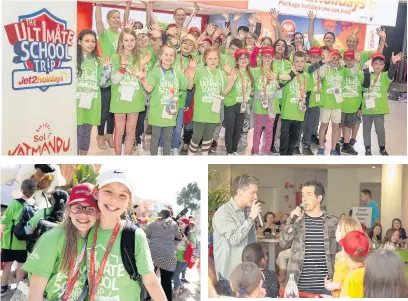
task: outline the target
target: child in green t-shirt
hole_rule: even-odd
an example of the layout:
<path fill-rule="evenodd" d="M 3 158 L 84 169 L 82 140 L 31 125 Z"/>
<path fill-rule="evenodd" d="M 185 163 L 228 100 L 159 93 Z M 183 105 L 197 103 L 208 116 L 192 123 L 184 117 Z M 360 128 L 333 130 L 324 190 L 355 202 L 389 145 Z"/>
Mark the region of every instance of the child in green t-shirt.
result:
<path fill-rule="evenodd" d="M 122 219 L 127 210 L 131 205 L 136 192 L 133 185 L 134 181 L 130 176 L 130 170 L 104 167 L 100 171 L 97 187 L 93 194 L 100 210 L 100 219 L 91 230 L 87 239 L 87 261 L 88 281 L 90 288 L 89 300 L 120 300 L 139 301 L 141 289 L 138 281 L 131 279 L 123 264 L 123 260 L 121 256 L 121 239 L 126 221 Z M 135 232 L 134 251 L 135 257 L 129 259 L 135 261 L 138 273 L 145 287 L 153 300 L 166 300 L 163 289 L 155 273 L 148 242 L 145 234 L 139 227 Z M 101 264 L 105 262 L 105 267 Z"/>
<path fill-rule="evenodd" d="M 145 110 L 143 89 L 137 76 L 138 72 L 144 72 L 146 64 L 150 62 L 150 56 L 149 52 L 144 56 L 140 55 L 136 42 L 137 38 L 135 32 L 131 29 L 126 28 L 121 32 L 118 47 L 118 53 L 112 54 L 112 94 L 110 108 L 110 112 L 115 114 L 115 155 L 121 155 L 122 151 L 122 143 L 126 127 L 126 133 L 124 155 L 131 155 L 133 152 L 133 146 L 135 138 L 136 127 L 139 113 Z"/>
<path fill-rule="evenodd" d="M 294 53 L 293 60 L 293 67 L 290 74 L 291 80 L 285 84 L 281 84 L 281 87 L 284 87 L 282 97 L 281 127 L 280 146 L 280 155 L 293 155 L 294 150 L 297 143 L 298 142 L 302 124 L 307 106 L 306 102 L 307 94 L 309 94 L 312 88 L 312 83 L 313 81 L 310 75 L 304 72 L 306 61 L 306 56 L 304 52 L 299 51 Z"/>
<path fill-rule="evenodd" d="M 11 271 L 12 264 L 17 261 L 16 279 L 18 283 L 24 279 L 25 275 L 22 267 L 27 258 L 26 241 L 17 239 L 13 232 L 14 226 L 19 223 L 23 211 L 26 204 L 30 205 L 34 205 L 35 201 L 32 197 L 37 189 L 37 183 L 33 180 L 27 179 L 22 182 L 21 189 L 22 198 L 18 200 L 16 199 L 12 201 L 3 214 L 1 218 L 0 238 L 1 240 L 1 263 L 3 264 L 1 286 L 1 296 L 3 297 L 10 290 L 10 286 L 8 283 Z"/>
<path fill-rule="evenodd" d="M 149 108 L 148 122 L 152 127 L 152 136 L 150 146 L 151 155 L 157 155 L 160 139 L 163 134 L 164 140 L 163 155 L 170 155 L 173 130 L 177 122 L 177 115 L 180 105 L 180 90 L 185 90 L 193 88 L 193 80 L 195 69 L 197 64 L 197 60 L 191 60 L 188 67 L 184 70 L 180 71 L 172 68 L 176 54 L 176 50 L 172 47 L 164 45 L 160 57 L 160 67 L 153 68 L 149 73 L 146 81 L 145 75 L 139 73 L 138 76 L 143 86 L 148 93 L 151 93 Z"/>
<path fill-rule="evenodd" d="M 371 150 L 371 134 L 372 124 L 374 123 L 381 155 L 388 155 L 388 154 L 385 148 L 385 135 L 384 118 L 385 114 L 389 114 L 389 109 L 387 93 L 389 86 L 393 80 L 396 70 L 396 63 L 404 58 L 404 54 L 400 53 L 396 55 L 392 52 L 391 63 L 388 72 L 383 72 L 385 65 L 385 57 L 381 54 L 373 55 L 372 64 L 374 71 L 370 76 L 371 79 L 369 87 L 365 89 L 362 108 L 363 120 L 363 131 L 364 143 L 366 150 L 365 155 L 372 155 Z"/>
<path fill-rule="evenodd" d="M 99 210 L 96 202 L 92 194 L 94 189 L 93 185 L 86 183 L 76 185 L 72 188 L 66 209 L 66 216 L 61 226 L 58 226 L 47 232 L 39 239 L 23 267 L 30 275 L 29 300 L 43 300 L 43 298 L 50 300 L 80 300 L 87 295 L 86 276 L 87 271 L 86 264 L 86 238 L 90 230 L 95 224 L 99 215 Z"/>
<path fill-rule="evenodd" d="M 77 79 L 77 133 L 78 155 L 87 155 L 90 144 L 92 127 L 101 125 L 101 94 L 100 87 L 105 87 L 111 75 L 111 62 L 109 57 L 98 58 L 96 51 L 96 46 L 97 40 L 95 31 L 85 29 L 78 35 L 78 47 L 81 51 L 78 58 Z"/>

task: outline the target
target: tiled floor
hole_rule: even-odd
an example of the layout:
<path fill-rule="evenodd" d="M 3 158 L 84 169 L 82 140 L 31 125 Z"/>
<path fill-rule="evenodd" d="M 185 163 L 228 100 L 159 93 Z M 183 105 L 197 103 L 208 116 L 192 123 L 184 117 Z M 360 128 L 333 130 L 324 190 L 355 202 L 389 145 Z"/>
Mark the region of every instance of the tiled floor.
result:
<path fill-rule="evenodd" d="M 407 155 L 407 103 L 389 100 L 390 114 L 385 116 L 386 140 L 386 149 L 390 155 Z M 113 149 L 103 150 L 99 149 L 96 142 L 96 127 L 94 127 L 92 134 L 92 140 L 89 155 L 114 155 Z M 238 153 L 241 155 L 251 155 L 253 134 L 253 130 L 250 130 L 248 134 L 248 146 L 246 147 L 239 146 Z M 364 155 L 365 149 L 363 139 L 362 124 L 357 136 L 357 141 L 354 147 L 357 152 L 361 155 Z M 223 128 L 219 142 L 219 146 L 216 153 L 212 155 L 226 155 L 226 151 L 224 139 L 224 130 Z M 379 155 L 379 150 L 376 133 L 373 125 L 372 134 L 372 155 Z M 325 154 L 328 155 L 330 151 L 331 139 L 331 127 L 329 126 L 328 134 L 326 139 Z M 145 151 L 145 155 L 149 155 L 150 136 L 147 136 L 145 140 L 146 144 Z M 317 147 L 312 147 L 312 150 L 316 155 Z"/>

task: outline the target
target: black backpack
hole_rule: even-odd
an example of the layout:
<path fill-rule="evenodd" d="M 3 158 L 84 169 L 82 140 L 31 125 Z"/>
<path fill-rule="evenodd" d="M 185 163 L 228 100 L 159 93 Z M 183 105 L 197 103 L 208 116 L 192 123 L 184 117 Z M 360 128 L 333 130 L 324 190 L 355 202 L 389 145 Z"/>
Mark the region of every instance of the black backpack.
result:
<path fill-rule="evenodd" d="M 26 241 L 29 237 L 30 236 L 26 234 L 24 226 L 27 226 L 28 221 L 35 215 L 36 209 L 34 206 L 28 205 L 24 199 L 21 198 L 16 200 L 24 207 L 19 220 L 17 224 L 15 219 L 12 220 L 12 226 L 11 231 L 18 240 Z M 11 236 L 10 244 L 10 248 L 11 248 L 12 240 L 13 236 Z"/>
<path fill-rule="evenodd" d="M 132 223 L 128 221 L 124 227 L 122 231 L 122 235 L 120 244 L 121 248 L 121 252 L 122 262 L 126 271 L 129 275 L 132 280 L 137 281 L 141 289 L 140 298 L 141 301 L 149 299 L 149 296 L 146 289 L 143 284 L 140 274 L 138 272 L 135 259 L 135 235 L 136 231 L 143 231 Z"/>
<path fill-rule="evenodd" d="M 54 217 L 50 215 L 51 216 L 46 216 L 46 208 L 44 208 L 44 217 L 38 222 L 37 226 L 27 241 L 27 250 L 30 254 L 34 248 L 35 244 L 41 236 L 45 233 L 58 225 Z"/>

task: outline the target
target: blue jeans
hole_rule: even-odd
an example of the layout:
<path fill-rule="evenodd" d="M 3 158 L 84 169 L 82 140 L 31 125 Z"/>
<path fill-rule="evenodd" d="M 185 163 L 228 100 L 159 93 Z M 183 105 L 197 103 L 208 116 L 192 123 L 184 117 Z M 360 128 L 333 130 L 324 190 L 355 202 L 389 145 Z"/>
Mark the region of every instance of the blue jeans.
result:
<path fill-rule="evenodd" d="M 179 108 L 179 109 L 176 122 L 176 126 L 173 131 L 172 141 L 171 146 L 172 150 L 174 148 L 179 148 L 180 144 L 181 136 L 181 132 L 183 127 L 184 117 L 184 108 Z M 160 141 L 160 147 L 163 147 L 163 136 L 161 136 Z"/>
<path fill-rule="evenodd" d="M 175 271 L 173 277 L 174 285 L 174 289 L 178 289 L 181 285 L 181 279 L 180 277 L 183 269 L 188 266 L 188 263 L 186 262 L 177 262 L 176 270 Z"/>

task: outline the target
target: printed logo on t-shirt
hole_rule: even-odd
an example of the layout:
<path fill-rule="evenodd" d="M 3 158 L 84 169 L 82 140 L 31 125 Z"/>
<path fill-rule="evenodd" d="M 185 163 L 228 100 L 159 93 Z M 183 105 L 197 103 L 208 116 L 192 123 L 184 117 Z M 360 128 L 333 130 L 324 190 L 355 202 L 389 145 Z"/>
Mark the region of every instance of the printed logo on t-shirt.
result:
<path fill-rule="evenodd" d="M 326 80 L 330 88 L 331 87 L 341 87 L 342 83 L 342 76 L 341 76 L 339 71 L 337 70 L 331 69 L 330 68 L 326 77 Z"/>
<path fill-rule="evenodd" d="M 213 77 L 209 76 L 205 76 L 204 78 L 200 80 L 200 86 L 203 92 L 203 93 L 212 94 L 219 94 L 221 90 L 221 87 L 222 83 Z"/>
<path fill-rule="evenodd" d="M 371 77 L 370 92 L 376 96 L 374 97 L 380 97 L 381 95 L 381 90 L 382 86 L 381 75 L 380 75 L 375 85 L 374 87 L 374 85 L 375 77 Z"/>
<path fill-rule="evenodd" d="M 159 92 L 162 96 L 162 98 L 167 98 L 171 96 L 169 95 L 175 95 L 177 96 L 179 92 L 179 85 L 176 75 L 174 83 L 170 82 L 170 80 L 166 78 L 162 78 L 160 82 L 159 88 Z"/>
<path fill-rule="evenodd" d="M 344 81 L 343 92 L 343 96 L 346 97 L 356 97 L 358 96 L 359 86 L 361 85 L 359 79 L 357 75 L 349 77 L 346 77 Z"/>
<path fill-rule="evenodd" d="M 126 73 L 123 77 L 120 83 L 120 84 L 124 86 L 128 86 L 132 87 L 136 90 L 139 90 L 140 88 L 139 82 L 137 78 L 137 77 L 130 75 Z"/>
<path fill-rule="evenodd" d="M 53 297 L 56 293 L 58 297 L 58 300 L 62 299 L 66 289 L 68 279 L 68 275 L 60 273 L 57 273 L 54 282 L 52 286 L 49 286 L 48 294 Z M 84 275 L 86 275 L 87 271 L 86 265 L 84 264 L 80 269 L 80 276 L 79 276 L 75 285 L 70 295 L 69 301 L 78 299 L 84 289 L 85 283 Z"/>
<path fill-rule="evenodd" d="M 82 73 L 80 77 L 77 77 L 77 87 L 84 91 L 96 91 L 98 90 L 97 77 L 97 69 L 95 68 L 93 69 L 89 67 L 85 67 L 84 69 L 83 67 Z"/>

